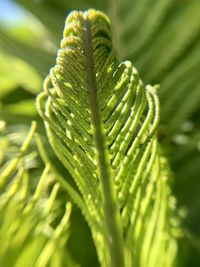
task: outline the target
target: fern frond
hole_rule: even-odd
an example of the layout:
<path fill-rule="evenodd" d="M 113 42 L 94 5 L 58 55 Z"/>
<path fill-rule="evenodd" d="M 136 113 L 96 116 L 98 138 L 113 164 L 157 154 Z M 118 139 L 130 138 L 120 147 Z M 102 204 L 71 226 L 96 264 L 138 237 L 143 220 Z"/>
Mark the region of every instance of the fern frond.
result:
<path fill-rule="evenodd" d="M 159 266 L 159 262 L 163 262 L 163 266 L 175 266 L 176 262 L 177 246 L 176 237 L 171 229 L 179 230 L 179 225 L 172 226 L 170 222 L 171 218 L 175 217 L 175 207 L 170 206 L 171 195 L 168 185 L 169 170 L 166 162 L 161 155 L 157 139 L 157 129 L 159 121 L 159 103 L 155 87 L 144 85 L 137 71 L 129 61 L 119 63 L 112 46 L 110 27 L 109 19 L 102 13 L 94 10 L 89 10 L 85 12 L 72 12 L 67 18 L 62 41 L 57 57 L 56 64 L 51 70 L 44 83 L 44 91 L 38 96 L 37 103 L 38 110 L 45 123 L 49 141 L 58 157 L 71 174 L 76 183 L 85 206 L 86 218 L 90 227 L 102 266 L 149 266 Z M 167 258 L 167 264 L 163 261 Z"/>
<path fill-rule="evenodd" d="M 191 0 L 187 3 L 173 0 L 154 1 L 148 0 L 125 0 L 121 1 L 117 0 L 102 1 L 92 1 L 92 7 L 107 12 L 111 17 L 113 32 L 114 43 L 121 60 L 130 59 L 136 66 L 145 82 L 156 83 L 160 83 L 162 89 L 160 92 L 162 106 L 164 107 L 161 116 L 162 122 L 170 127 L 171 132 L 176 131 L 180 126 L 195 110 L 199 103 L 190 101 L 190 109 L 186 110 L 187 104 L 184 99 L 187 99 L 186 91 L 194 92 L 193 95 L 198 97 L 197 92 L 198 81 L 196 80 L 187 86 L 187 90 L 182 89 L 182 84 L 174 74 L 177 72 L 177 64 L 182 63 L 187 67 L 187 60 L 185 60 L 188 54 L 191 56 L 192 62 L 195 66 L 195 73 L 199 73 L 199 62 L 200 54 L 196 44 L 199 40 L 199 31 L 200 27 L 199 12 L 200 5 L 198 0 Z M 15 0 L 34 14 L 54 37 L 54 45 L 58 43 L 61 33 L 61 29 L 66 13 L 73 9 L 86 9 L 91 6 L 91 2 L 87 0 L 72 2 L 62 0 L 58 1 L 54 0 L 50 2 L 36 2 L 29 0 Z M 179 116 L 171 125 L 170 123 L 174 113 L 173 104 L 182 105 L 185 110 L 184 116 Z M 36 54 L 31 59 L 33 65 L 43 74 L 43 71 L 39 65 L 40 60 L 32 60 L 38 56 Z M 43 54 L 39 56 L 44 64 L 48 64 L 47 68 L 49 68 L 49 64 L 43 56 L 46 52 L 44 48 Z M 166 85 L 166 80 L 172 82 L 171 77 L 175 78 L 176 85 L 172 86 Z M 185 72 L 181 72 L 182 77 L 191 76 L 190 71 Z M 164 95 L 166 91 L 170 94 L 170 100 L 166 101 Z M 30 52 L 24 57 L 26 61 L 30 61 Z M 174 91 L 178 91 L 179 99 L 174 96 Z M 7 45 L 3 48 L 7 50 L 10 45 Z M 192 55 L 195 50 L 196 56 Z M 184 83 L 187 78 L 183 78 Z M 23 47 L 22 52 L 26 51 Z M 20 53 L 22 57 L 24 53 Z"/>
<path fill-rule="evenodd" d="M 66 203 L 66 210 L 62 216 L 59 202 L 57 196 L 60 185 L 56 183 L 54 175 L 51 171 L 50 164 L 47 164 L 33 192 L 29 183 L 32 177 L 28 168 L 29 162 L 31 158 L 27 151 L 33 138 L 36 127 L 36 123 L 33 123 L 29 133 L 23 144 L 14 159 L 1 167 L 0 174 L 1 187 L 0 188 L 1 193 L 0 198 L 0 236 L 2 244 L 0 248 L 0 265 L 10 267 L 14 266 L 19 267 L 23 267 L 27 266 L 27 262 L 30 267 L 45 267 L 50 266 L 54 267 L 69 266 L 78 266 L 71 258 L 65 246 L 69 236 L 69 219 L 71 212 L 71 203 Z M 38 179 L 36 175 L 35 179 Z"/>
<path fill-rule="evenodd" d="M 192 0 L 186 3 L 173 0 L 156 1 L 146 0 L 138 0 L 134 1 L 130 0 L 123 1 L 111 0 L 111 7 L 109 10 L 113 24 L 114 37 L 119 42 L 116 46 L 118 53 L 122 59 L 128 58 L 132 60 L 139 70 L 141 75 L 145 81 L 162 84 L 160 92 L 162 106 L 161 121 L 170 129 L 172 133 L 178 130 L 183 122 L 189 118 L 199 104 L 199 89 L 198 87 L 199 81 L 197 77 L 200 70 L 200 55 L 199 51 L 200 23 L 199 12 L 200 4 L 198 0 Z M 188 91 L 191 95 L 192 101 L 188 99 Z M 193 78 L 193 82 L 187 83 L 190 78 Z M 178 113 L 176 107 L 182 107 Z"/>

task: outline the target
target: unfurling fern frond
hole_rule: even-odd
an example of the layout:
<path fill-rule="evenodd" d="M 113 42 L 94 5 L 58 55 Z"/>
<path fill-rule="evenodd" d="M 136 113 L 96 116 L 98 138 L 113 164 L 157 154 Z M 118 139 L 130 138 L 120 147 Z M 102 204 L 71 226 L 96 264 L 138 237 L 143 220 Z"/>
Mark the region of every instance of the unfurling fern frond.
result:
<path fill-rule="evenodd" d="M 50 164 L 47 164 L 40 178 L 33 177 L 39 181 L 34 189 L 30 185 L 32 176 L 28 166 L 30 166 L 33 160 L 32 156 L 27 151 L 33 138 L 33 136 L 36 126 L 34 122 L 29 133 L 23 144 L 15 157 L 0 168 L 0 237 L 1 241 L 0 254 L 0 266 L 13 267 L 23 267 L 27 266 L 34 267 L 49 267 L 74 266 L 78 267 L 71 258 L 65 246 L 69 236 L 69 219 L 71 212 L 71 203 L 66 203 L 66 210 L 61 218 L 61 213 L 60 202 L 57 196 L 59 191 L 60 185 L 55 182 L 55 177 L 51 170 Z M 52 189 L 50 191 L 50 185 Z"/>
<path fill-rule="evenodd" d="M 51 70 L 44 83 L 44 91 L 38 96 L 37 105 L 40 114 L 44 120 L 49 140 L 57 156 L 71 174 L 76 183 L 79 193 L 77 204 L 84 208 L 83 212 L 91 230 L 101 264 L 106 267 L 141 266 L 139 267 L 175 266 L 177 250 L 177 244 L 175 235 L 179 232 L 178 220 L 176 219 L 172 197 L 168 185 L 169 172 L 166 161 L 161 155 L 160 149 L 157 141 L 157 130 L 159 119 L 159 103 L 156 92 L 156 87 L 144 85 L 132 63 L 128 61 L 119 63 L 112 46 L 109 20 L 103 13 L 93 10 L 85 12 L 73 12 L 68 16 L 60 49 L 57 56 L 56 64 Z M 69 192 L 73 200 L 74 194 Z"/>

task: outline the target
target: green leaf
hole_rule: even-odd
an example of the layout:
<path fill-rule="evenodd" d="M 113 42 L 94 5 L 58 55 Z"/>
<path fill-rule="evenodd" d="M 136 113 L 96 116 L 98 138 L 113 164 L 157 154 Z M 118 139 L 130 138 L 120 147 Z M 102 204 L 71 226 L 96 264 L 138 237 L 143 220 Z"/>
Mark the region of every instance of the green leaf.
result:
<path fill-rule="evenodd" d="M 126 0 L 124 1 L 110 1 L 112 5 L 108 11 L 111 15 L 111 21 L 113 21 L 113 30 L 118 52 L 122 59 L 127 58 L 131 59 L 139 70 L 145 81 L 157 83 L 161 84 L 160 94 L 162 107 L 161 120 L 170 129 L 172 133 L 176 132 L 184 121 L 188 119 L 200 103 L 195 99 L 199 99 L 198 90 L 199 81 L 197 77 L 200 69 L 200 54 L 199 50 L 200 22 L 199 12 L 200 4 L 199 0 L 184 1 L 166 0 L 162 1 L 140 0 Z M 196 101 L 190 101 L 188 109 L 188 94 L 191 94 Z M 181 104 L 181 108 L 179 114 L 173 119 L 176 110 Z M 193 78 L 193 82 L 187 82 Z"/>
<path fill-rule="evenodd" d="M 155 83 L 161 83 L 161 89 L 159 93 L 161 99 L 161 119 L 166 139 L 172 139 L 174 134 L 178 132 L 185 120 L 190 119 L 199 105 L 199 76 L 200 66 L 199 61 L 200 57 L 199 40 L 199 10 L 200 4 L 199 0 L 182 1 L 170 0 L 157 1 L 145 0 L 112 0 L 108 1 L 98 0 L 89 1 L 83 0 L 72 1 L 60 0 L 37 1 L 29 0 L 15 0 L 23 6 L 26 11 L 30 11 L 34 16 L 34 20 L 28 12 L 26 27 L 32 28 L 34 23 L 37 34 L 43 29 L 42 39 L 33 37 L 35 41 L 31 43 L 30 40 L 26 40 L 25 44 L 31 44 L 27 50 L 21 42 L 15 42 L 15 39 L 25 41 L 24 36 L 11 39 L 12 47 L 5 36 L 1 37 L 5 44 L 3 48 L 9 53 L 28 62 L 29 66 L 37 71 L 39 75 L 44 76 L 52 63 L 52 53 L 46 53 L 48 49 L 49 44 L 58 46 L 59 39 L 61 35 L 63 23 L 66 15 L 70 10 L 75 9 L 84 10 L 91 6 L 105 11 L 110 15 L 112 23 L 114 45 L 121 59 L 131 59 L 135 66 L 139 69 L 139 73 L 145 81 Z M 195 152 L 192 157 L 188 156 L 188 165 L 183 161 L 176 161 L 172 162 L 175 173 L 175 184 L 179 198 L 181 194 L 181 203 L 189 203 L 188 196 L 191 194 L 190 187 L 198 188 L 198 154 Z M 1 93 L 10 90 L 14 90 L 13 75 L 8 67 L 6 75 L 0 78 L 1 84 Z M 198 225 L 198 208 L 192 209 L 199 206 L 198 192 L 195 190 L 196 194 L 192 194 L 194 200 L 194 204 L 188 205 L 188 209 L 196 210 L 195 212 L 189 212 L 188 219 L 193 221 L 192 225 Z M 25 118 L 3 113 L 3 118 L 14 123 L 23 123 Z M 184 146 L 176 147 L 176 145 L 171 153 L 175 158 L 184 152 Z M 32 88 L 32 79 L 29 81 L 23 79 L 23 84 L 27 85 L 27 89 Z M 43 60 L 41 55 L 43 52 L 50 60 Z M 49 32 L 53 37 L 53 43 L 49 36 L 44 32 Z M 24 70 L 21 75 L 19 71 L 17 77 L 24 77 Z M 196 226 L 189 228 L 195 232 Z M 192 143 L 193 137 L 189 135 Z M 35 56 L 38 49 L 39 55 Z M 30 117 L 24 121 L 30 121 Z M 162 144 L 166 141 L 162 139 Z M 194 162 L 194 168 L 191 166 Z M 195 264 L 189 264 L 190 267 Z M 41 22 L 44 27 L 41 27 Z M 36 62 L 33 61 L 37 58 Z M 193 255 L 191 257 L 193 261 Z"/>
<path fill-rule="evenodd" d="M 50 266 L 54 267 L 69 266 L 78 266 L 71 258 L 67 249 L 66 245 L 69 235 L 69 219 L 71 212 L 71 203 L 67 203 L 65 211 L 62 212 L 60 200 L 56 199 L 60 186 L 56 181 L 54 173 L 52 172 L 50 164 L 47 164 L 42 174 L 38 177 L 33 170 L 34 162 L 36 154 L 28 152 L 30 144 L 33 140 L 33 135 L 36 129 L 36 123 L 33 123 L 31 128 L 21 147 L 17 150 L 12 158 L 4 164 L 0 164 L 0 189 L 1 193 L 0 198 L 0 235 L 1 241 L 4 245 L 0 249 L 0 265 L 10 267 L 15 266 L 17 267 L 26 266 L 28 261 L 29 266 L 34 267 L 42 267 Z M 30 185 L 32 179 L 35 179 L 36 185 L 32 189 Z M 3 141 L 1 136 L 0 141 Z"/>
<path fill-rule="evenodd" d="M 157 140 L 157 130 L 159 119 L 159 104 L 155 87 L 144 85 L 132 63 L 128 61 L 119 63 L 112 46 L 110 27 L 109 19 L 102 13 L 94 10 L 83 12 L 73 12 L 68 16 L 55 66 L 51 70 L 44 83 L 44 92 L 39 95 L 37 101 L 38 111 L 44 120 L 49 140 L 57 156 L 73 177 L 76 183 L 84 204 L 84 214 L 91 230 L 101 265 L 117 267 L 128 266 L 176 266 L 177 247 L 176 237 L 180 234 L 179 225 L 179 220 L 176 215 L 174 200 L 169 189 L 168 180 L 170 173 L 166 160 L 162 156 Z"/>
<path fill-rule="evenodd" d="M 187 99 L 186 94 L 189 90 L 195 97 L 197 93 L 198 79 L 188 85 L 186 89 L 182 88 L 186 78 L 180 80 L 180 75 L 183 77 L 191 77 L 191 73 L 188 64 L 188 57 L 190 57 L 194 72 L 199 74 L 199 60 L 200 56 L 198 46 L 196 45 L 199 41 L 199 31 L 200 21 L 198 12 L 200 5 L 198 0 L 192 0 L 186 3 L 185 1 L 179 2 L 172 0 L 155 1 L 147 0 L 125 0 L 121 1 L 117 0 L 103 1 L 77 1 L 72 3 L 62 0 L 56 1 L 56 0 L 37 2 L 29 0 L 18 0 L 18 2 L 35 15 L 43 24 L 48 31 L 53 35 L 56 46 L 61 35 L 62 25 L 67 12 L 73 9 L 84 10 L 91 6 L 106 12 L 111 16 L 114 45 L 121 60 L 130 59 L 139 70 L 141 75 L 146 82 L 161 83 L 160 97 L 163 108 L 161 119 L 164 124 L 168 124 L 172 133 L 178 130 L 181 124 L 192 114 L 199 103 L 190 101 L 190 109 L 186 110 L 187 104 L 185 101 Z M 184 115 L 180 116 L 171 124 L 171 120 L 175 105 L 179 106 L 181 104 L 185 110 Z M 174 91 L 178 93 L 179 99 L 174 95 Z M 168 101 L 165 97 L 166 93 L 170 96 Z"/>

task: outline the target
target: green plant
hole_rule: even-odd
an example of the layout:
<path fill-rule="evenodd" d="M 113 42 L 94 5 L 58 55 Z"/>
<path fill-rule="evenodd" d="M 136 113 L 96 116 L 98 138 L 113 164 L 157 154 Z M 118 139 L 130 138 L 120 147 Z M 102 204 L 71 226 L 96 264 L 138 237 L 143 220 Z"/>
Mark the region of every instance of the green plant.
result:
<path fill-rule="evenodd" d="M 37 120 L 38 130 L 36 137 L 39 152 L 46 166 L 45 170 L 60 186 L 58 201 L 52 203 L 53 212 L 47 215 L 45 223 L 55 230 L 64 211 L 67 196 L 78 206 L 89 225 L 101 266 L 186 266 L 188 260 L 182 257 L 186 240 L 182 238 L 183 234 L 176 203 L 170 189 L 173 175 L 165 156 L 173 152 L 172 166 L 178 176 L 184 178 L 179 183 L 178 190 L 182 189 L 182 181 L 191 175 L 195 178 L 198 171 L 198 155 L 195 151 L 198 140 L 198 120 L 195 112 L 198 102 L 198 30 L 199 20 L 191 20 L 188 27 L 191 33 L 187 29 L 177 34 L 177 25 L 191 15 L 195 16 L 199 2 L 192 0 L 185 8 L 174 1 L 153 2 L 149 1 L 107 1 L 95 2 L 92 6 L 105 10 L 110 14 L 113 37 L 111 37 L 109 20 L 103 13 L 92 10 L 84 13 L 74 12 L 68 17 L 61 48 L 58 52 L 56 64 L 51 70 L 44 83 L 44 91 L 37 98 L 37 108 L 44 121 L 48 139 L 54 151 L 48 147 L 42 124 L 36 113 L 33 98 L 42 79 L 47 73 L 49 67 L 54 64 L 56 48 L 52 45 L 45 49 L 45 41 L 56 44 L 60 38 L 59 31 L 64 11 L 70 9 L 70 3 L 51 0 L 38 4 L 31 1 L 20 1 L 37 16 L 52 33 L 53 40 L 43 29 L 31 38 L 40 40 L 34 49 L 31 40 L 16 38 L 16 33 L 1 31 L 3 68 L 1 83 L 3 87 L 1 92 L 2 106 L 1 118 L 6 121 L 10 125 L 29 124 L 30 119 Z M 71 234 L 67 244 L 59 238 L 61 243 L 55 253 L 49 256 L 58 243 L 49 245 L 48 238 L 43 242 L 48 244 L 40 256 L 43 266 L 75 266 L 75 262 L 80 262 L 80 266 L 96 266 L 98 262 L 89 263 L 89 252 L 82 257 L 73 251 L 74 227 L 75 221 L 72 215 L 70 230 Z M 5 192 L 12 182 L 14 172 L 20 174 L 19 184 L 26 180 L 27 166 L 22 164 L 24 160 L 20 152 L 18 157 L 13 151 L 18 151 L 9 142 L 9 129 L 1 138 L 2 150 L 1 160 L 2 170 L 2 177 L 7 177 L 2 187 L 2 223 L 6 219 L 5 204 Z M 41 160 L 37 158 L 37 164 L 33 167 L 35 160 L 30 159 L 30 171 L 32 192 L 41 171 Z M 131 59 L 137 67 L 145 82 L 157 83 L 161 81 L 161 89 L 157 86 L 145 86 L 131 62 L 123 59 Z M 44 220 L 35 201 L 33 227 Z M 20 249 L 21 253 L 9 250 L 13 258 L 20 258 L 22 267 L 26 259 L 24 250 Z M 18 216 L 27 223 L 24 212 L 30 204 L 23 198 L 23 204 Z M 37 238 L 38 231 L 32 238 L 31 231 L 26 236 L 32 247 Z M 166 46 L 166 40 L 176 34 L 175 40 L 176 46 Z M 161 99 L 161 126 L 158 132 L 158 126 L 160 114 L 157 91 Z M 90 4 L 77 2 L 72 8 L 87 8 Z M 49 198 L 50 189 L 46 194 L 46 198 L 41 197 L 41 207 L 45 206 Z M 21 88 L 16 88 L 15 84 L 19 84 L 27 91 L 22 99 L 19 95 Z M 193 162 L 190 169 L 188 164 L 183 172 L 181 166 L 185 160 Z M 4 265 L 13 266 L 13 262 L 6 262 L 8 255 L 3 253 Z M 174 104 L 180 105 L 180 110 L 172 117 Z M 189 232 L 190 241 L 198 248 L 198 243 Z M 15 59 L 12 76 L 7 70 Z M 81 238 L 91 235 L 85 229 L 81 234 Z M 22 131 L 18 126 L 10 127 L 12 131 Z M 179 146 L 187 137 L 191 142 Z M 184 98 L 190 88 L 192 97 Z M 34 155 L 36 150 L 34 141 L 31 146 Z M 190 212 L 195 216 L 195 210 L 191 204 Z M 52 18 L 55 13 L 59 19 L 54 22 Z M 15 157 L 7 167 L 11 154 Z M 196 125 L 193 130 L 187 130 L 192 124 Z M 58 203 L 63 207 L 56 213 Z M 37 260 L 32 262 L 33 266 L 40 264 Z M 9 242 L 16 244 L 12 235 Z M 190 117 L 192 121 L 185 123 L 184 120 Z M 156 40 L 156 49 L 152 44 L 152 40 Z M 21 194 L 19 189 L 14 200 Z M 53 230 L 49 237 L 54 240 Z M 27 72 L 30 76 L 30 80 L 26 79 Z M 177 92 L 172 92 L 172 88 L 177 88 Z M 16 227 L 12 223 L 7 228 Z M 113 38 L 115 47 L 111 47 Z M 190 77 L 186 83 L 184 77 Z M 20 232 L 22 236 L 26 226 Z M 6 235 L 2 235 L 2 240 L 6 239 Z M 13 101 L 18 96 L 19 102 Z M 171 139 L 176 144 L 170 145 Z M 6 171 L 13 168 L 13 173 Z M 84 246 L 90 243 L 87 239 Z M 4 129 L 4 121 L 0 124 Z M 28 220 L 32 215 L 28 212 Z M 51 216 L 55 216 L 55 220 L 51 220 Z M 31 193 L 27 199 L 32 199 Z M 159 137 L 161 145 L 157 142 Z M 29 253 L 35 253 L 30 249 Z"/>
<path fill-rule="evenodd" d="M 0 251 L 0 262 L 2 266 L 26 266 L 28 261 L 30 266 L 77 266 L 70 257 L 64 247 L 69 235 L 69 218 L 71 211 L 71 203 L 66 203 L 66 210 L 62 218 L 58 221 L 61 214 L 60 205 L 60 201 L 56 200 L 60 185 L 55 182 L 55 174 L 51 171 L 50 162 L 46 164 L 45 168 L 35 187 L 34 193 L 30 187 L 30 169 L 37 154 L 27 151 L 32 140 L 36 127 L 36 123 L 33 123 L 29 133 L 23 144 L 20 148 L 16 157 L 5 164 L 1 169 L 0 182 L 0 188 L 1 192 L 0 201 L 0 236 L 2 241 L 2 245 Z M 34 178 L 38 177 L 35 173 Z"/>
<path fill-rule="evenodd" d="M 159 117 L 159 105 L 156 93 L 156 88 L 149 86 L 145 87 L 131 63 L 127 61 L 119 64 L 112 46 L 109 20 L 102 13 L 92 10 L 85 12 L 72 12 L 67 19 L 64 34 L 58 54 L 55 67 L 51 69 L 49 77 L 45 80 L 44 87 L 45 92 L 39 95 L 38 102 L 38 109 L 42 117 L 46 122 L 48 138 L 57 156 L 73 177 L 80 192 L 81 203 L 76 203 L 81 207 L 90 227 L 100 260 L 102 266 L 156 266 L 163 261 L 162 265 L 175 266 L 175 260 L 171 253 L 172 249 L 176 253 L 177 247 L 170 221 L 175 215 L 169 204 L 171 200 L 167 183 L 170 175 L 165 161 L 160 155 L 157 139 L 157 129 Z M 160 224 L 155 223 L 160 216 Z M 45 98 L 45 107 L 43 112 L 43 102 Z"/>

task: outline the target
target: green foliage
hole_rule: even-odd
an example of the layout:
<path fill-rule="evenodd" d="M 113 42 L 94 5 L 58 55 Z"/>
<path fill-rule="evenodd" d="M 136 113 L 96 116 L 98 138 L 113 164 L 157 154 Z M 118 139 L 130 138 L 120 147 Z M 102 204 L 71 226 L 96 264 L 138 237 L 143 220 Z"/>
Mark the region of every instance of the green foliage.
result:
<path fill-rule="evenodd" d="M 28 153 L 28 149 L 32 140 L 36 125 L 37 124 L 33 123 L 29 133 L 23 144 L 13 159 L 7 160 L 4 165 L 3 156 L 1 160 L 0 191 L 1 189 L 0 201 L 0 236 L 2 244 L 0 251 L 0 265 L 9 267 L 18 266 L 22 267 L 27 265 L 27 261 L 30 266 L 78 266 L 72 261 L 66 248 L 66 244 L 69 234 L 69 219 L 71 211 L 71 203 L 66 203 L 66 210 L 63 216 L 60 207 L 60 201 L 56 199 L 60 185 L 56 181 L 49 164 L 45 168 L 41 176 L 38 180 L 37 185 L 30 189 L 30 182 L 33 177 L 31 175 L 34 164 L 35 153 Z M 1 143 L 6 142 L 6 137 L 1 136 Z M 36 175 L 33 176 L 36 180 Z"/>
<path fill-rule="evenodd" d="M 119 64 L 112 47 L 109 19 L 101 13 L 93 10 L 84 13 L 72 12 L 67 19 L 60 50 L 59 49 L 56 64 L 52 69 L 44 84 L 44 92 L 39 95 L 37 102 L 39 112 L 45 121 L 48 138 L 55 152 L 62 163 L 68 169 L 75 181 L 82 197 L 81 203 L 76 203 L 84 208 L 84 215 L 90 227 L 97 250 L 101 266 L 124 266 L 124 258 L 126 266 L 176 266 L 176 257 L 177 251 L 176 234 L 179 234 L 178 221 L 176 217 L 172 198 L 168 186 L 168 180 L 170 176 L 166 161 L 160 154 L 157 138 L 157 130 L 159 118 L 159 105 L 156 93 L 156 88 L 149 86 L 144 86 L 135 68 L 127 61 Z"/>
<path fill-rule="evenodd" d="M 119 63 L 114 55 L 115 69 L 121 68 L 128 69 L 126 60 L 130 60 L 137 69 L 145 84 L 161 84 L 158 94 L 161 102 L 161 118 L 160 126 L 152 136 L 157 144 L 157 130 L 160 143 L 155 154 L 164 165 L 165 174 L 159 174 L 158 182 L 153 183 L 152 196 L 162 196 L 162 204 L 167 198 L 168 208 L 171 215 L 166 215 L 166 221 L 163 225 L 173 229 L 172 233 L 166 229 L 167 237 L 169 233 L 171 242 L 177 248 L 177 240 L 173 243 L 175 236 L 179 235 L 179 226 L 172 226 L 177 223 L 177 217 L 174 213 L 175 205 L 170 190 L 171 185 L 169 179 L 162 182 L 162 178 L 167 176 L 174 177 L 172 187 L 180 205 L 184 205 L 187 209 L 187 215 L 184 221 L 185 232 L 188 240 L 181 239 L 178 254 L 175 248 L 173 255 L 166 262 L 176 256 L 179 266 L 195 267 L 199 265 L 200 256 L 199 249 L 200 225 L 199 214 L 200 210 L 199 201 L 199 190 L 200 185 L 199 144 L 200 140 L 199 127 L 199 115 L 200 93 L 199 84 L 200 58 L 199 39 L 200 33 L 199 0 L 182 1 L 172 0 L 155 1 L 149 0 L 80 0 L 75 1 L 57 0 L 45 0 L 41 1 L 27 0 L 15 0 L 27 13 L 27 20 L 21 25 L 13 25 L 8 27 L 0 26 L 0 132 L 4 127 L 4 120 L 8 126 L 0 138 L 0 165 L 5 163 L 15 158 L 24 139 L 31 120 L 37 120 L 37 128 L 39 135 L 37 141 L 42 158 L 46 165 L 50 165 L 51 169 L 47 176 L 57 180 L 61 188 L 58 193 L 56 205 L 65 205 L 66 194 L 79 206 L 86 218 L 91 211 L 86 204 L 79 186 L 75 185 L 67 171 L 69 163 L 65 163 L 65 169 L 62 168 L 48 144 L 48 140 L 34 106 L 35 96 L 42 88 L 42 81 L 50 69 L 55 63 L 55 59 L 62 33 L 64 21 L 68 13 L 73 9 L 84 10 L 91 8 L 99 9 L 109 15 L 111 21 L 113 45 L 118 58 L 126 63 Z M 74 206 L 71 218 L 70 237 L 67 244 L 72 255 L 84 267 L 97 266 L 95 251 L 91 243 L 91 238 L 86 225 L 81 216 Z M 51 81 L 53 76 L 52 72 L 46 82 L 46 97 L 52 104 L 55 110 L 42 106 L 45 102 L 41 101 L 41 112 L 44 113 L 44 109 L 51 111 L 51 117 L 56 125 L 57 129 L 62 129 L 65 135 L 66 119 L 63 124 L 63 114 L 56 115 L 62 122 L 55 118 L 55 114 L 63 104 L 61 98 L 65 100 L 66 96 L 57 95 L 58 90 Z M 140 262 L 141 257 L 151 259 L 153 264 L 158 257 L 149 256 L 158 251 L 158 246 L 152 247 L 150 254 L 142 247 L 144 236 L 140 230 L 153 221 L 146 215 L 146 224 L 144 218 L 137 220 L 145 223 L 138 223 L 133 236 L 134 251 L 141 251 L 143 256 L 138 253 L 135 261 Z M 31 199 L 38 180 L 44 168 L 39 158 L 35 161 L 36 146 L 33 141 L 28 148 L 33 152 L 30 157 L 35 159 L 26 160 L 32 167 L 25 168 L 31 178 L 28 184 L 29 200 Z M 138 201 L 134 200 L 135 217 L 142 218 L 142 208 L 139 199 L 143 199 L 147 184 L 139 183 L 138 188 Z M 60 131 L 55 134 L 46 120 L 47 127 L 51 136 L 55 137 L 53 144 L 63 148 L 56 155 L 60 157 L 66 149 L 66 144 L 58 144 Z M 157 98 L 154 87 L 144 86 L 138 74 L 133 73 L 134 80 L 141 83 L 142 89 L 140 93 L 146 91 Z M 119 209 L 121 201 L 118 194 L 123 185 L 114 183 L 115 193 Z M 44 185 L 45 197 L 42 193 L 42 199 L 47 202 L 51 190 Z M 154 203 L 159 203 L 154 199 L 148 207 L 148 211 L 151 215 L 156 209 Z M 145 102 L 143 114 L 147 114 L 149 103 L 145 92 Z M 40 219 L 38 215 L 44 211 L 38 207 L 34 212 L 38 224 Z M 61 219 L 60 215 L 53 209 L 54 217 L 58 215 L 54 228 Z M 6 183 L 2 190 L 2 199 L 10 185 Z M 75 121 L 70 117 L 67 121 L 73 120 L 73 127 L 77 127 L 82 120 Z M 134 96 L 140 96 L 135 87 L 132 91 L 126 88 Z M 173 174 L 169 169 L 163 155 L 168 157 Z M 142 117 L 138 122 L 138 131 L 146 118 Z M 123 104 L 126 112 L 133 99 Z M 102 190 L 95 188 L 95 192 L 103 198 Z M 125 111 L 121 116 L 125 123 L 128 118 Z M 88 133 L 95 140 L 94 127 Z M 95 142 L 89 145 L 90 150 L 96 149 Z M 67 135 L 68 141 L 72 142 L 69 130 Z M 105 222 L 105 213 L 102 205 L 101 210 Z M 92 121 L 91 113 L 85 121 Z M 1 213 L 0 218 L 1 223 L 5 213 Z M 138 146 L 147 149 L 145 143 Z M 95 241 L 95 229 L 91 232 Z M 126 229 L 121 225 L 123 236 Z M 105 146 L 109 140 L 104 136 Z M 77 177 L 73 175 L 74 180 L 79 184 Z M 102 252 L 107 248 L 105 243 L 102 248 Z M 160 205 L 158 215 L 162 217 Z M 76 141 L 73 148 L 75 152 L 77 145 Z M 76 132 L 75 139 L 81 135 Z M 98 159 L 97 155 L 94 162 L 96 165 Z M 126 259 L 133 257 L 126 254 Z M 63 189 L 65 198 L 61 197 Z M 87 144 L 84 137 L 84 148 Z M 31 168 L 37 163 L 37 168 Z M 77 165 L 77 158 L 73 158 Z M 23 200 L 24 205 L 29 202 Z M 84 116 L 81 111 L 78 115 Z M 135 156 L 141 159 L 142 155 Z M 106 232 L 108 227 L 103 226 Z M 105 234 L 101 237 L 106 240 Z M 151 147 L 148 153 L 152 153 Z M 129 71 L 126 75 L 130 77 Z M 74 168 L 70 173 L 74 173 Z"/>

